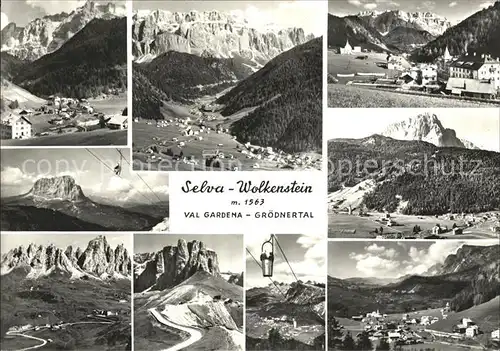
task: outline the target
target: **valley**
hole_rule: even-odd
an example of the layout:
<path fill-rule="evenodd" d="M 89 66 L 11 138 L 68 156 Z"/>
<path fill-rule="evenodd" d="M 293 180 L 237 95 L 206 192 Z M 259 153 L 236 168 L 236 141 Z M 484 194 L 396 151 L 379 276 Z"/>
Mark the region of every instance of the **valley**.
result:
<path fill-rule="evenodd" d="M 135 59 L 134 66 L 134 125 L 133 132 L 135 169 L 152 170 L 226 170 L 236 171 L 321 169 L 321 113 L 322 39 L 305 34 L 302 28 L 291 28 L 264 32 L 251 28 L 234 15 L 220 11 L 187 13 L 183 16 L 158 9 L 135 14 L 133 42 Z M 206 43 L 198 38 L 214 38 L 214 44 Z M 191 28 L 191 40 L 187 39 L 186 28 Z M 233 40 L 239 41 L 240 45 L 235 47 Z M 168 71 L 164 67 L 176 67 Z M 153 40 L 158 46 L 150 45 Z M 160 29 L 165 32 L 157 34 Z"/>
<path fill-rule="evenodd" d="M 451 253 L 443 252 L 444 259 L 426 271 L 419 274 L 403 274 L 403 270 L 390 282 L 382 282 L 370 281 L 370 274 L 364 278 L 340 278 L 328 277 L 329 350 L 344 350 L 351 343 L 357 347 L 371 345 L 379 347 L 400 348 L 404 350 L 424 350 L 432 347 L 441 350 L 454 350 L 458 349 L 471 350 L 479 349 L 494 350 L 498 345 L 493 332 L 498 329 L 498 317 L 497 308 L 499 300 L 498 281 L 498 263 L 495 258 L 498 253 L 498 244 L 492 239 L 484 246 L 474 246 L 474 242 L 463 242 Z M 401 242 L 376 244 L 368 241 L 355 244 L 364 248 L 366 257 L 372 257 L 376 247 L 380 259 L 397 263 L 409 254 L 409 261 L 415 260 L 408 248 Z M 358 263 L 365 259 L 353 253 L 341 264 L 340 257 L 333 260 L 344 267 Z M 330 243 L 329 257 L 347 244 L 352 248 L 356 245 L 352 242 L 335 244 Z M 421 244 L 418 250 L 423 255 L 430 254 L 431 247 L 436 244 Z M 404 270 L 407 265 L 411 262 L 401 262 L 398 267 Z"/>
<path fill-rule="evenodd" d="M 368 11 L 355 14 L 338 16 L 333 13 L 328 13 L 328 107 L 352 108 L 425 107 L 494 107 L 499 105 L 498 58 L 500 54 L 497 46 L 493 39 L 498 30 L 498 23 L 500 6 L 498 2 L 483 8 L 454 26 L 447 19 L 432 12 L 411 12 L 402 10 Z"/>
<path fill-rule="evenodd" d="M 126 145 L 128 121 L 126 110 L 126 22 L 124 5 L 112 3 L 100 5 L 90 0 L 74 11 L 31 20 L 24 28 L 11 23 L 2 29 L 2 84 L 1 133 L 2 145 L 13 146 L 23 146 Z"/>
<path fill-rule="evenodd" d="M 105 350 L 130 350 L 131 333 L 130 320 L 130 259 L 126 250 L 122 245 L 114 249 L 109 246 L 104 235 L 90 241 L 86 249 L 74 248 L 70 246 L 65 249 L 60 249 L 53 245 L 46 246 L 33 243 L 2 254 L 1 290 L 2 294 L 2 347 L 10 350 L 35 349 L 53 350 L 58 349 L 93 350 L 97 348 Z M 2 233 L 2 242 L 9 236 Z"/>

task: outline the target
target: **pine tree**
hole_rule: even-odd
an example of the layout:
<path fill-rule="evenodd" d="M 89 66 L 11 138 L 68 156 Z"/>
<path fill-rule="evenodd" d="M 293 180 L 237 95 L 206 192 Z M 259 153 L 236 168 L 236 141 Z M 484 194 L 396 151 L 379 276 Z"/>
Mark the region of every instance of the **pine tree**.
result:
<path fill-rule="evenodd" d="M 356 345 L 354 340 L 352 337 L 350 332 L 347 332 L 347 333 L 344 338 L 342 344 L 342 349 L 345 350 L 356 350 Z"/>

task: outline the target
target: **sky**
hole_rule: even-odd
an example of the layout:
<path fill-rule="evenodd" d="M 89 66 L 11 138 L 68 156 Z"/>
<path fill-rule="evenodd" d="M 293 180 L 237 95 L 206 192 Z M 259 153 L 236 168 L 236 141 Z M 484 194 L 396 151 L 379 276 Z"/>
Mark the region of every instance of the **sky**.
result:
<path fill-rule="evenodd" d="M 6 253 L 12 249 L 22 246 L 28 247 L 30 243 L 47 246 L 53 244 L 57 247 L 63 249 L 67 248 L 70 244 L 74 248 L 80 247 L 83 251 L 87 248 L 89 241 L 96 238 L 99 234 L 62 233 L 40 234 L 27 233 L 5 234 L 1 234 L 1 253 Z M 130 234 L 121 234 L 103 234 L 106 238 L 108 243 L 113 249 L 120 244 L 124 245 L 131 256 L 132 252 L 132 238 Z"/>
<path fill-rule="evenodd" d="M 185 239 L 187 242 L 195 240 L 202 241 L 206 247 L 216 252 L 219 262 L 219 268 L 222 273 L 240 273 L 244 270 L 243 247 L 243 235 L 231 234 L 185 234 L 181 235 L 169 234 L 134 234 L 134 253 L 138 253 L 155 252 L 160 250 L 166 246 L 177 246 L 178 239 Z"/>
<path fill-rule="evenodd" d="M 86 196 L 102 197 L 118 205 L 128 202 L 133 203 L 149 203 L 158 201 L 155 195 L 151 192 L 138 175 L 130 172 L 128 163 L 122 160 L 122 170 L 121 177 L 117 176 L 93 156 L 85 149 L 2 149 L 0 153 L 1 169 L 0 177 L 1 193 L 2 197 L 24 194 L 30 190 L 38 178 L 68 175 L 72 176 L 81 187 Z M 168 201 L 168 175 L 164 173 L 143 172 L 139 174 L 162 201 Z M 116 149 L 106 148 L 90 150 L 112 169 L 118 164 L 120 157 Z M 126 160 L 130 163 L 129 149 L 121 149 Z"/>
<path fill-rule="evenodd" d="M 279 28 L 299 27 L 303 28 L 306 34 L 312 33 L 316 36 L 321 36 L 326 30 L 326 17 L 327 5 L 325 1 L 306 0 L 292 1 L 175 1 L 139 1 L 135 0 L 133 3 L 133 10 L 151 10 L 160 9 L 172 12 L 188 12 L 192 10 L 203 11 L 217 10 L 221 12 L 234 12 L 238 14 L 243 14 L 249 25 L 258 29 L 259 28 L 270 23 L 275 23 Z"/>
<path fill-rule="evenodd" d="M 398 10 L 410 12 L 431 12 L 444 17 L 448 19 L 453 25 L 458 23 L 476 12 L 493 4 L 494 0 L 409 0 L 329 0 L 328 5 L 328 12 L 339 16 L 343 16 L 351 14 L 356 14 L 363 11 L 375 11 Z"/>
<path fill-rule="evenodd" d="M 470 141 L 482 149 L 500 152 L 500 113 L 498 109 L 492 108 L 469 108 L 459 109 L 441 108 L 425 109 L 421 108 L 413 109 L 379 108 L 381 109 L 329 109 L 325 116 L 324 136 L 327 140 L 337 138 L 361 138 L 383 132 L 388 125 L 425 113 L 435 114 L 445 128 L 455 129 L 457 137 Z"/>
<path fill-rule="evenodd" d="M 2 0 L 1 5 L 1 28 L 14 21 L 19 26 L 24 26 L 31 21 L 37 18 L 40 18 L 46 15 L 51 15 L 63 12 L 69 13 L 79 7 L 83 6 L 87 1 L 83 0 L 7 0 Z M 102 0 L 95 2 L 103 4 L 113 2 L 123 2 L 123 0 Z"/>
<path fill-rule="evenodd" d="M 328 247 L 328 275 L 333 277 L 342 279 L 355 277 L 372 278 L 397 278 L 409 274 L 417 275 L 425 272 L 435 264 L 443 263 L 447 256 L 454 253 L 465 244 L 469 245 L 486 246 L 498 244 L 498 240 L 471 240 L 467 241 L 442 240 L 438 241 L 330 241 Z"/>
<path fill-rule="evenodd" d="M 325 283 L 326 259 L 326 248 L 324 235 L 320 234 L 282 234 L 276 235 L 277 239 L 286 255 L 293 270 L 299 279 L 305 282 L 309 280 L 321 283 Z M 269 279 L 262 276 L 262 271 L 247 251 L 246 256 L 246 272 L 245 283 L 247 288 L 267 286 L 272 283 Z M 277 246 L 275 246 L 275 255 L 273 276 L 272 279 L 277 282 L 290 283 L 296 281 L 292 273 Z M 260 263 L 261 246 L 263 242 L 269 240 L 270 234 L 260 233 L 247 234 L 245 238 L 245 244 L 247 248 Z"/>

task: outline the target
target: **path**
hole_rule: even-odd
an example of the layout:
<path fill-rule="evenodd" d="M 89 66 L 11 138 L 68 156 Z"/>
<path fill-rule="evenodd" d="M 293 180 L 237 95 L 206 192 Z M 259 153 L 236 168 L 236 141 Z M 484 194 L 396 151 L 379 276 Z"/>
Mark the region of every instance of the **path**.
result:
<path fill-rule="evenodd" d="M 27 338 L 39 341 L 42 343 L 31 347 L 30 347 L 17 350 L 15 351 L 25 351 L 35 349 L 42 347 L 46 345 L 48 341 L 44 339 L 36 337 L 30 335 L 22 334 L 14 332 L 8 332 L 5 334 L 12 336 L 18 336 Z"/>
<path fill-rule="evenodd" d="M 148 310 L 158 322 L 169 327 L 183 331 L 191 335 L 188 339 L 170 348 L 161 351 L 176 351 L 181 350 L 191 345 L 202 338 L 202 333 L 198 330 L 194 328 L 183 326 L 172 322 L 168 320 L 160 313 L 154 308 Z"/>

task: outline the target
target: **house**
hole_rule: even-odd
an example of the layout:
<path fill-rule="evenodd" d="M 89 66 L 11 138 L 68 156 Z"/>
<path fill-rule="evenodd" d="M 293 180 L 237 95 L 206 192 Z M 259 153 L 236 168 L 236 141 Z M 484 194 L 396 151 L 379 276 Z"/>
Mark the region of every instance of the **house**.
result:
<path fill-rule="evenodd" d="M 491 84 L 494 88 L 496 90 L 500 89 L 500 59 L 498 58 L 494 59 L 489 55 L 484 54 L 480 55 L 474 52 L 474 53 L 461 56 L 450 64 L 450 78 L 463 78 L 481 81 L 486 81 Z"/>
<path fill-rule="evenodd" d="M 422 85 L 428 85 L 437 82 L 437 65 L 431 64 L 423 64 L 419 67 L 422 73 Z"/>
<path fill-rule="evenodd" d="M 0 133 L 1 139 L 26 139 L 31 138 L 32 134 L 32 124 L 26 117 L 12 114 L 2 119 L 0 127 Z"/>
<path fill-rule="evenodd" d="M 433 235 L 437 235 L 440 234 L 441 230 L 440 226 L 439 225 L 440 224 L 435 225 L 431 230 Z"/>
<path fill-rule="evenodd" d="M 340 53 L 343 54 L 351 54 L 353 51 L 353 49 L 349 43 L 347 39 L 346 41 L 346 46 L 345 44 L 344 48 L 340 48 Z"/>
<path fill-rule="evenodd" d="M 500 338 L 500 329 L 498 329 L 491 332 L 491 339 L 499 340 Z"/>
<path fill-rule="evenodd" d="M 95 111 L 94 110 L 93 107 L 89 106 L 90 105 L 87 105 L 83 106 L 83 109 L 86 113 L 91 114 Z"/>
<path fill-rule="evenodd" d="M 466 96 L 482 98 L 491 98 L 495 96 L 497 92 L 494 85 L 490 82 L 484 81 L 468 78 L 450 77 L 447 83 L 446 88 L 447 91 L 451 92 L 451 94 L 459 96 Z"/>
<path fill-rule="evenodd" d="M 120 130 L 129 128 L 128 127 L 128 116 L 115 115 L 111 117 L 111 119 L 107 122 L 107 126 L 111 129 L 120 129 Z"/>
<path fill-rule="evenodd" d="M 466 337 L 470 337 L 470 338 L 474 337 L 479 334 L 478 333 L 479 330 L 477 325 L 472 325 L 474 326 L 467 327 L 465 333 Z"/>

